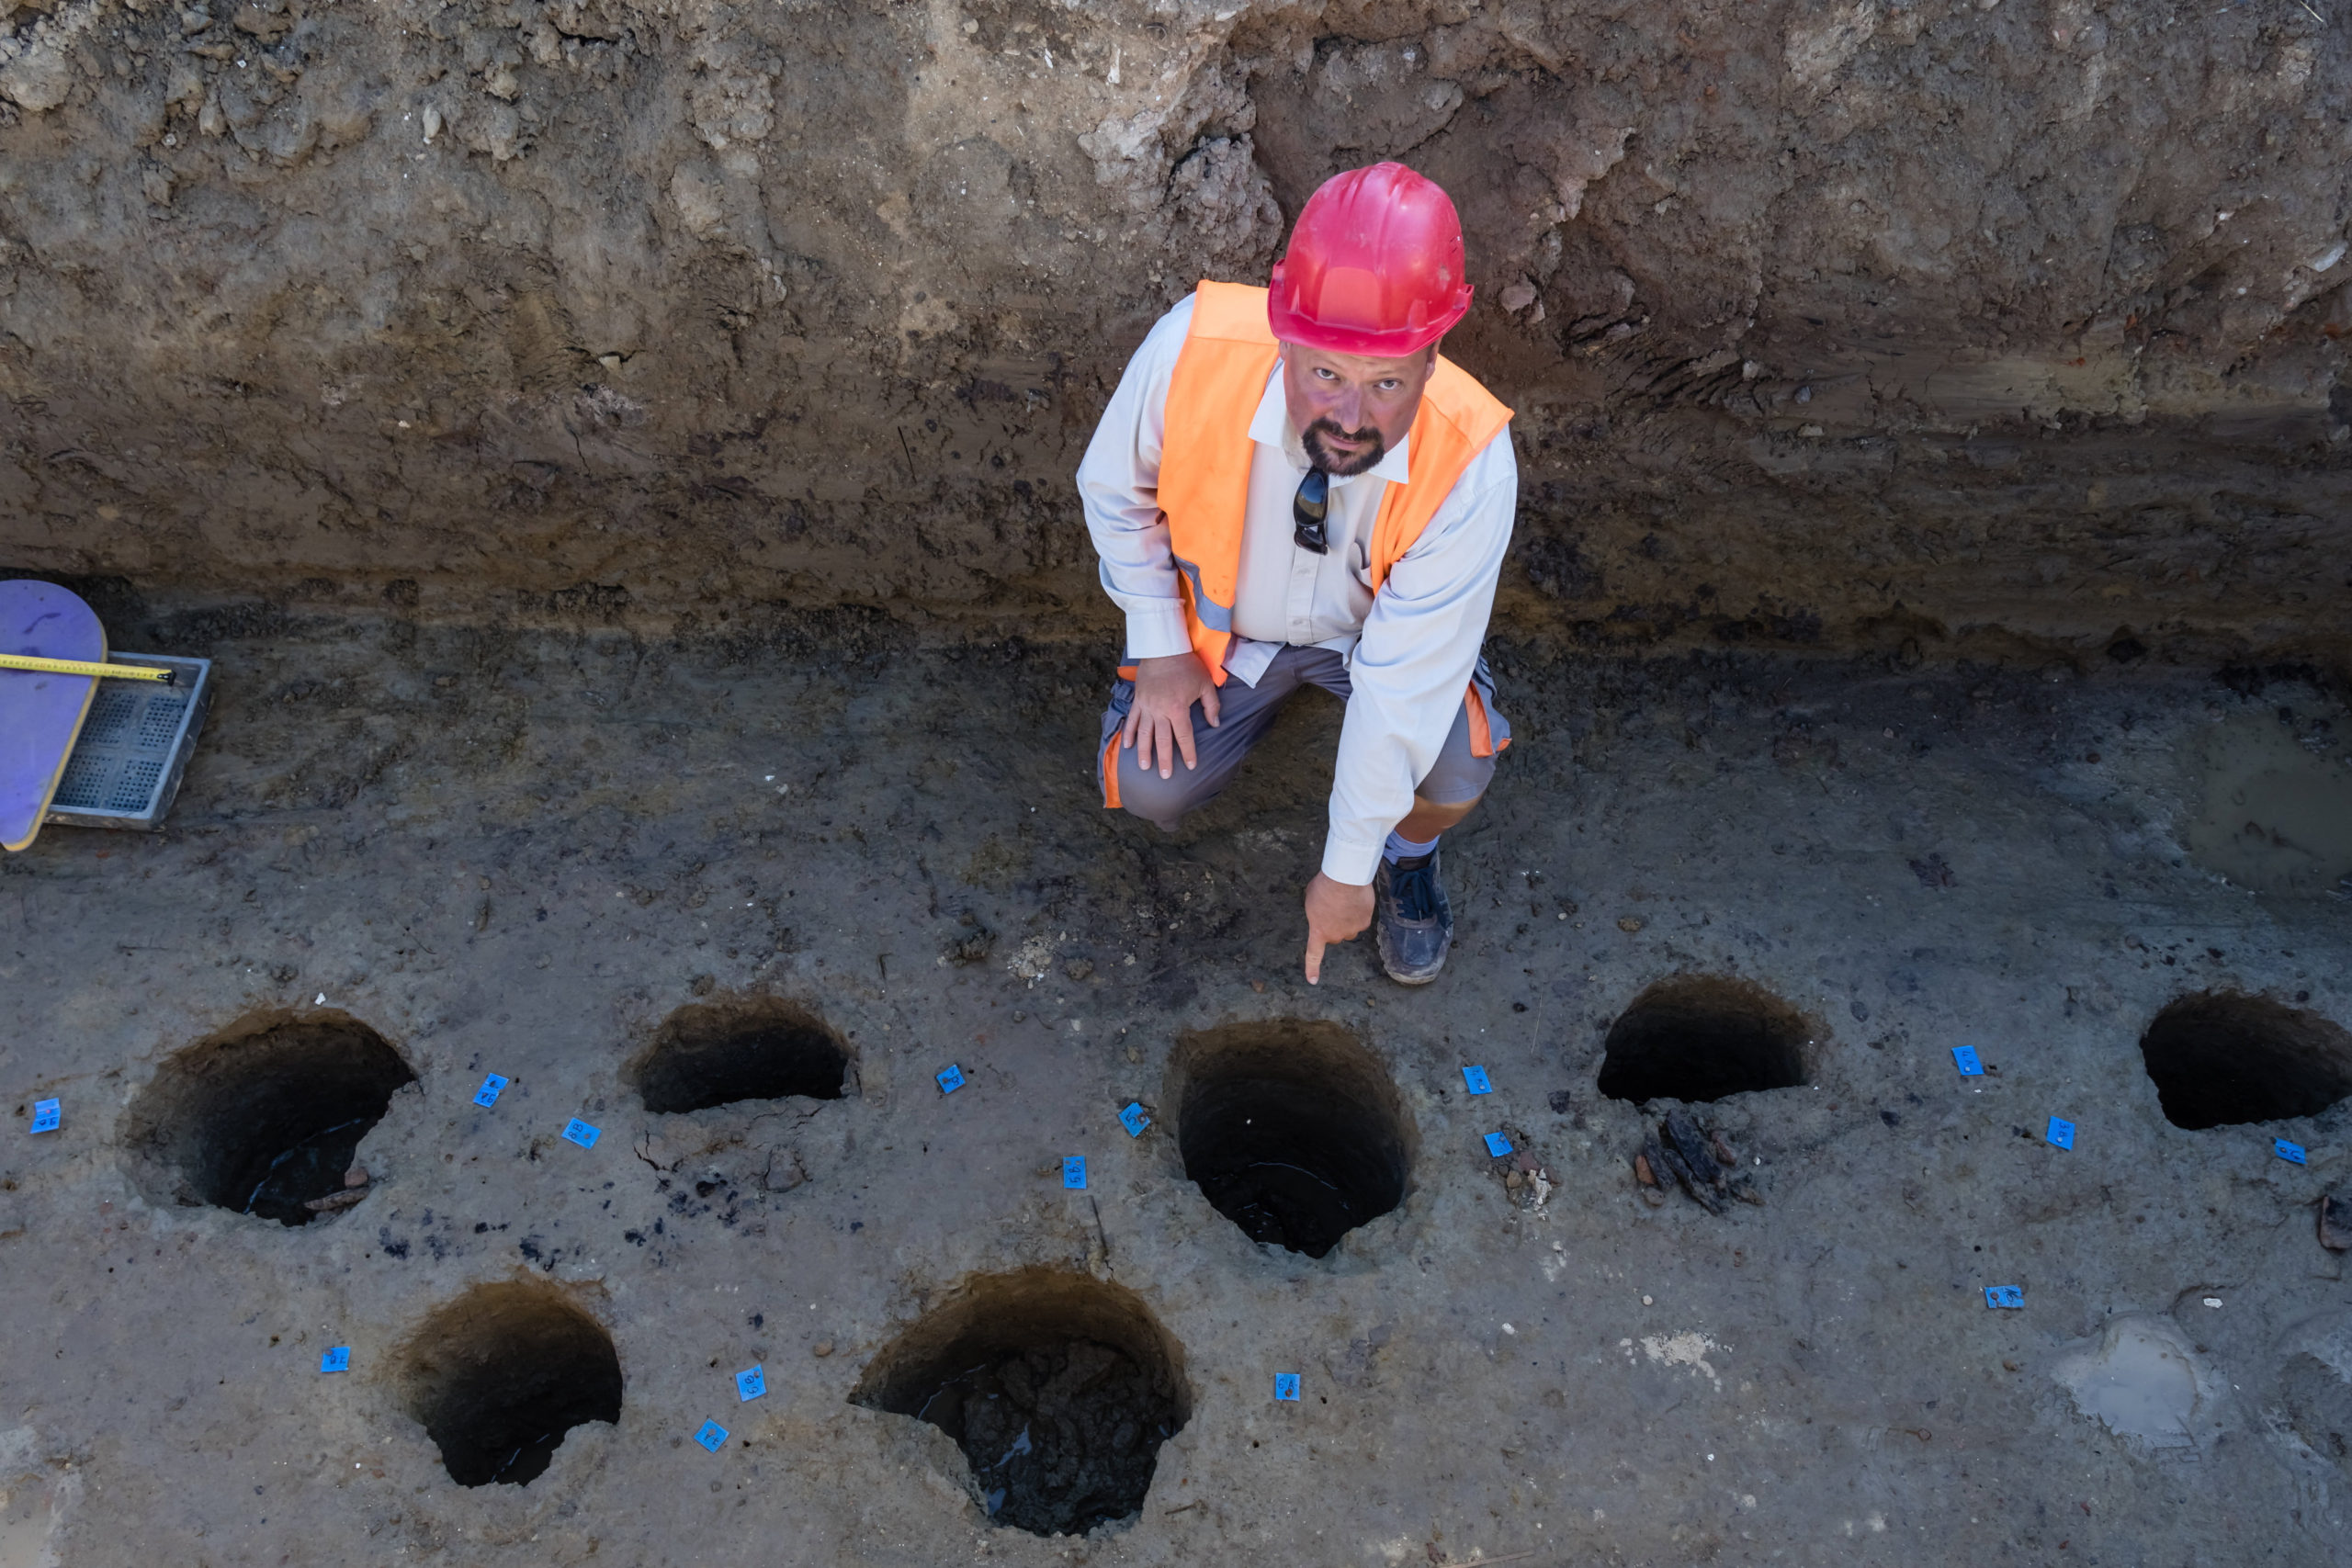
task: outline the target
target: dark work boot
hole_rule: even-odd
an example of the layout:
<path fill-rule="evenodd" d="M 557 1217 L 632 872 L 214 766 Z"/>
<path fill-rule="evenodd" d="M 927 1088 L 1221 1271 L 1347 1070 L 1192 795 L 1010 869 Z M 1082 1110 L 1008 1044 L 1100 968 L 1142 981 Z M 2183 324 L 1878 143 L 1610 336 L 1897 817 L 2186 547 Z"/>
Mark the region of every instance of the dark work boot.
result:
<path fill-rule="evenodd" d="M 1378 951 L 1384 969 L 1392 979 L 1406 985 L 1425 985 L 1435 978 L 1444 964 L 1454 927 L 1450 907 L 1439 880 L 1439 851 L 1425 856 L 1380 863 L 1374 881 Z"/>

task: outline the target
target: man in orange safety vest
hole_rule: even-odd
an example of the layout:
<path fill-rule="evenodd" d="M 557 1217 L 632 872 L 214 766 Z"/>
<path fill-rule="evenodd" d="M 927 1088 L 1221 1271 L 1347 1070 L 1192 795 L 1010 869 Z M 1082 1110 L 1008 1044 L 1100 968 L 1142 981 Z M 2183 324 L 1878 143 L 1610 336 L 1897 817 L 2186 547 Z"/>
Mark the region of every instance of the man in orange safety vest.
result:
<path fill-rule="evenodd" d="M 1454 928 L 1439 874 L 1439 840 L 1483 795 L 1509 738 L 1480 650 L 1515 510 L 1517 475 L 1505 408 L 1437 349 L 1470 304 L 1459 218 L 1442 188 L 1400 165 L 1386 163 L 1337 175 L 1309 198 L 1268 289 L 1206 281 L 1151 329 L 1106 409 L 1077 476 L 1105 590 L 1126 615 L 1126 652 L 1103 724 L 1097 765 L 1105 802 L 1167 828 L 1220 792 L 1292 692 L 1313 683 L 1345 700 L 1321 868 L 1306 888 L 1306 978 L 1318 983 L 1326 944 L 1351 940 L 1374 921 L 1383 968 L 1402 984 L 1426 984 L 1442 968 Z"/>

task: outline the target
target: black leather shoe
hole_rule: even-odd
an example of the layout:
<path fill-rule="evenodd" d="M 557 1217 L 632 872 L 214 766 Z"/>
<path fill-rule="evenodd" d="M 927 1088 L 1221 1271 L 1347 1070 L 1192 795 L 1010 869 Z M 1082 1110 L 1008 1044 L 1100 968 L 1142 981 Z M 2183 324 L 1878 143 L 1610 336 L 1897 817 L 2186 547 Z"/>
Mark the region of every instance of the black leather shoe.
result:
<path fill-rule="evenodd" d="M 1377 945 L 1383 967 L 1391 979 L 1405 985 L 1424 985 L 1434 979 L 1444 965 L 1453 931 L 1453 919 L 1439 877 L 1439 851 L 1426 856 L 1393 862 L 1383 859 L 1375 876 Z"/>

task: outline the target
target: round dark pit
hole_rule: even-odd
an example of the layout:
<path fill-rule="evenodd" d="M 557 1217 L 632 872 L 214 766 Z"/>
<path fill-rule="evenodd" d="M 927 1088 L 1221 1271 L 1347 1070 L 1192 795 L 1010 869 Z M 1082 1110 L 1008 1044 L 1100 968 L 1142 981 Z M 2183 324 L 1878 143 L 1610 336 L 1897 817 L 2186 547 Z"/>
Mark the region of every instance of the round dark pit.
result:
<path fill-rule="evenodd" d="M 269 1016 L 249 1021 L 171 1056 L 135 1101 L 125 1122 L 124 1145 L 151 1195 L 192 1207 L 207 1203 L 297 1226 L 322 1217 L 312 1202 L 365 1187 L 353 1168 L 358 1144 L 384 1114 L 392 1094 L 415 1079 L 406 1063 L 374 1029 L 343 1015 Z"/>
<path fill-rule="evenodd" d="M 1322 1021 L 1279 1021 L 1230 1025 L 1185 1036 L 1174 1055 L 1169 1101 L 1176 1107 L 1175 1130 L 1184 1171 L 1212 1204 L 1253 1239 L 1320 1258 L 1349 1231 L 1396 1208 L 1406 1194 L 1412 1146 L 1395 1085 L 1375 1057 L 1346 1029 Z"/>
<path fill-rule="evenodd" d="M 684 1113 L 740 1101 L 800 1097 L 820 1100 L 842 1099 L 850 1057 L 840 1039 L 809 1010 L 782 999 L 757 998 L 682 1007 L 666 1021 L 651 1046 L 626 1074 L 648 1110 L 655 1113 Z"/>
<path fill-rule="evenodd" d="M 1703 1103 L 1747 1092 L 1801 1087 L 1808 1081 L 1807 1051 L 1814 1036 L 1798 1010 L 1756 985 L 1724 977 L 1687 976 L 1661 982 L 1647 988 L 1610 1028 L 1598 1088 L 1603 1096 L 1641 1104 L 1659 1099 Z"/>
<path fill-rule="evenodd" d="M 1079 1534 L 1138 1514 L 1150 1485 L 1159 1446 L 1183 1426 L 1190 1409 L 1179 1349 L 1133 1292 L 1085 1275 L 1037 1268 L 974 1280 L 902 1335 L 870 1365 L 851 1399 L 860 1405 L 928 1421 L 950 1436 L 966 1455 L 976 1499 L 993 1522 L 1041 1535 Z"/>
<path fill-rule="evenodd" d="M 624 1382 L 612 1339 L 598 1321 L 556 1290 L 525 1283 L 481 1286 L 432 1316 L 413 1338 L 402 1376 L 408 1409 L 435 1442 L 450 1476 L 461 1485 L 526 1484 L 544 1472 L 570 1429 L 585 1422 L 618 1422 Z"/>
<path fill-rule="evenodd" d="M 2234 993 L 2202 993 L 2177 999 L 2157 1014 L 2141 1041 L 2143 1062 L 2167 1119 L 2178 1127 L 2194 1130 L 2314 1115 L 2352 1093 L 2352 1032 L 2320 1015 L 2265 998 Z"/>

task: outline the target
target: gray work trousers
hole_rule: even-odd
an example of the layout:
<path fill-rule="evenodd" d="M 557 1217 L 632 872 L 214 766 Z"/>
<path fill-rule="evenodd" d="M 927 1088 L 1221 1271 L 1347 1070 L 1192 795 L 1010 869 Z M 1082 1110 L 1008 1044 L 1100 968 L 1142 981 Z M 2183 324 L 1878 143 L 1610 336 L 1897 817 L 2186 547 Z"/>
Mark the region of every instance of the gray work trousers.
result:
<path fill-rule="evenodd" d="M 1136 688 L 1127 679 L 1115 682 L 1097 751 L 1099 784 L 1105 785 L 1104 800 L 1111 800 L 1103 769 L 1115 765 L 1119 807 L 1172 832 L 1183 816 L 1212 800 L 1227 785 L 1246 755 L 1266 733 L 1287 698 L 1304 684 L 1314 684 L 1346 701 L 1352 692 L 1344 655 L 1330 649 L 1288 645 L 1281 649 L 1254 688 L 1230 677 L 1219 689 L 1220 724 L 1210 728 L 1198 703 L 1191 710 L 1197 766 L 1187 770 L 1180 757 L 1167 780 L 1138 765 L 1139 747 L 1115 747 L 1117 736 L 1131 708 Z M 1458 805 L 1480 798 L 1497 769 L 1495 757 L 1473 754 L 1466 698 L 1429 773 L 1416 784 L 1416 795 L 1434 805 Z M 1510 740 L 1510 726 L 1493 704 L 1491 679 L 1482 657 L 1473 676 L 1487 711 L 1492 745 L 1498 752 Z"/>

